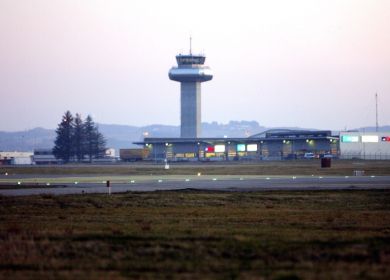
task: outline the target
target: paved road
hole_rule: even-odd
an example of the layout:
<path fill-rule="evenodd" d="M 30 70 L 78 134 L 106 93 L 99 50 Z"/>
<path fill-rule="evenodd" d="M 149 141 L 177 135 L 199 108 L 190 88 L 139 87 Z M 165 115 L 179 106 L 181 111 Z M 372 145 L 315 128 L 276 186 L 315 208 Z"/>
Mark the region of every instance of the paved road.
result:
<path fill-rule="evenodd" d="M 390 189 L 390 176 L 358 176 L 354 177 L 344 176 L 333 176 L 321 177 L 315 176 L 297 177 L 285 176 L 273 177 L 259 176 L 255 177 L 223 176 L 192 178 L 185 179 L 185 177 L 166 176 L 161 179 L 153 178 L 149 178 L 137 181 L 133 181 L 123 182 L 119 180 L 111 184 L 111 193 L 134 191 L 178 190 L 183 189 L 211 190 L 232 191 L 248 191 L 271 190 L 329 190 L 356 189 Z M 32 188 L 26 188 L 12 189 L 4 189 L 4 185 L 11 185 L 5 182 L 0 182 L 0 194 L 10 196 L 36 195 L 43 194 L 52 194 L 56 195 L 71 194 L 94 193 L 107 193 L 108 189 L 104 182 L 94 182 L 63 183 L 56 185 L 45 186 Z"/>

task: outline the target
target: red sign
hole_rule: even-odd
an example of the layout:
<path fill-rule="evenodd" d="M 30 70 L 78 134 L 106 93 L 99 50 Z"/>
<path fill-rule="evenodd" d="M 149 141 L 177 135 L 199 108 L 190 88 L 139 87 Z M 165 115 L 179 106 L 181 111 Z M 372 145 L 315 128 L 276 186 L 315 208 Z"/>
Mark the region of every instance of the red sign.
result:
<path fill-rule="evenodd" d="M 214 147 L 213 146 L 209 146 L 205 148 L 205 152 L 214 152 Z"/>
<path fill-rule="evenodd" d="M 382 137 L 382 141 L 385 142 L 390 142 L 390 136 L 384 136 L 386 137 Z"/>

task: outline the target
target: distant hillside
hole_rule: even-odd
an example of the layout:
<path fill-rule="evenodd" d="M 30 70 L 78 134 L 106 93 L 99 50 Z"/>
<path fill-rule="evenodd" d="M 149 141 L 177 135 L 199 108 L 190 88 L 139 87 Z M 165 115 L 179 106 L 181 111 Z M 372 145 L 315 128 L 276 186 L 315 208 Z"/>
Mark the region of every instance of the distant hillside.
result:
<path fill-rule="evenodd" d="M 220 124 L 216 122 L 208 123 L 202 123 L 202 137 L 223 137 L 225 136 L 230 137 L 248 137 L 251 135 L 262 132 L 267 128 L 261 126 L 255 121 L 231 121 L 227 124 Z"/>
<path fill-rule="evenodd" d="M 107 146 L 115 149 L 137 147 L 133 142 L 142 141 L 145 134 L 149 137 L 179 137 L 180 133 L 180 126 L 158 125 L 152 125 L 140 127 L 123 125 L 107 124 L 99 124 L 99 129 L 107 140 Z M 54 144 L 55 134 L 55 130 L 40 128 L 35 128 L 30 130 L 17 132 L 0 132 L 0 151 L 32 151 L 38 148 L 52 148 Z M 259 125 L 256 121 L 230 121 L 229 123 L 223 124 L 215 122 L 209 123 L 202 123 L 202 137 L 247 137 L 251 135 L 259 133 L 272 128 L 267 128 Z M 363 127 L 355 130 L 361 131 L 370 132 L 375 131 L 375 127 Z M 378 129 L 381 131 L 390 131 L 390 126 L 383 126 Z M 302 129 L 294 127 L 288 129 Z"/>
<path fill-rule="evenodd" d="M 357 131 L 364 132 L 374 132 L 376 131 L 376 127 L 363 127 L 356 130 L 359 130 Z M 390 131 L 390 126 L 380 126 L 382 127 L 378 127 L 378 129 L 379 131 L 388 132 Z"/>
<path fill-rule="evenodd" d="M 117 149 L 123 148 L 138 147 L 131 143 L 138 141 L 142 141 L 146 132 L 149 137 L 178 137 L 180 133 L 179 132 L 179 126 L 157 125 L 153 125 L 141 127 L 129 126 L 124 125 L 106 124 L 99 124 L 99 129 L 102 134 L 106 137 L 107 141 L 107 146 Z"/>
<path fill-rule="evenodd" d="M 55 130 L 40 128 L 35 128 L 30 130 L 17 132 L 0 132 L 0 151 L 31 151 L 37 148 L 52 148 L 55 137 Z"/>
<path fill-rule="evenodd" d="M 123 125 L 109 124 L 99 124 L 99 129 L 107 140 L 107 146 L 117 149 L 123 148 L 138 147 L 132 142 L 142 141 L 145 135 L 149 137 L 179 137 L 180 133 L 180 126 L 158 125 L 159 124 L 140 127 Z M 35 128 L 31 130 L 16 132 L 0 132 L 0 151 L 31 151 L 37 148 L 52 148 L 54 144 L 55 134 L 55 130 L 40 128 Z M 227 124 L 220 124 L 216 122 L 208 123 L 202 123 L 202 133 L 204 137 L 221 137 L 225 136 L 234 137 L 245 137 L 265 130 L 265 127 L 261 127 L 256 121 L 232 121 Z"/>

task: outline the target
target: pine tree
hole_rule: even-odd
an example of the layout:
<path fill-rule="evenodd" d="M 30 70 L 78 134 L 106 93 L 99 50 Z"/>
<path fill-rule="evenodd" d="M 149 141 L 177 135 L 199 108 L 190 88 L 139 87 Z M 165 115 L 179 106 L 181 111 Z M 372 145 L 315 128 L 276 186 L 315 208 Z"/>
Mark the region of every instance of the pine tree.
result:
<path fill-rule="evenodd" d="M 69 162 L 73 154 L 73 142 L 72 140 L 73 136 L 74 124 L 74 120 L 72 115 L 70 111 L 67 111 L 64 115 L 61 122 L 58 126 L 56 131 L 57 135 L 54 145 L 53 152 L 54 156 L 58 159 L 62 159 L 65 163 Z"/>
<path fill-rule="evenodd" d="M 106 149 L 106 141 L 103 135 L 98 131 L 98 127 L 96 125 L 96 152 L 96 157 L 100 158 L 104 157 Z"/>
<path fill-rule="evenodd" d="M 85 154 L 89 157 L 89 161 L 92 162 L 92 158 L 94 154 L 94 141 L 95 129 L 95 125 L 90 115 L 88 115 L 84 123 L 85 144 L 84 150 L 85 148 Z"/>
<path fill-rule="evenodd" d="M 75 158 L 80 162 L 84 159 L 85 155 L 87 155 L 91 163 L 93 158 L 103 157 L 106 149 L 106 141 L 103 135 L 99 132 L 98 127 L 93 121 L 91 116 L 88 115 L 84 123 L 82 120 L 80 114 L 76 114 L 74 119 L 70 111 L 67 111 L 64 115 L 56 131 L 57 135 L 53 152 L 56 158 L 61 159 L 66 163 Z"/>
<path fill-rule="evenodd" d="M 89 158 L 89 160 L 91 163 L 93 158 L 98 158 L 104 156 L 106 141 L 104 137 L 99 131 L 97 125 L 93 122 L 92 117 L 88 115 L 84 123 L 85 145 L 85 153 Z"/>
<path fill-rule="evenodd" d="M 72 139 L 73 140 L 74 154 L 79 162 L 83 160 L 84 159 L 85 151 L 85 147 L 84 149 L 85 144 L 85 140 L 84 125 L 80 114 L 77 113 L 74 122 L 74 131 Z"/>

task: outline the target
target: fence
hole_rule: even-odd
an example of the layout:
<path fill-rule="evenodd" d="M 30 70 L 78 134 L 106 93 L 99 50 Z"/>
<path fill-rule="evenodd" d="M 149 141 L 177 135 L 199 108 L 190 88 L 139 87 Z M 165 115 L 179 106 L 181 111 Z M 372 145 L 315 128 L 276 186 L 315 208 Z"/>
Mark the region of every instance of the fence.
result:
<path fill-rule="evenodd" d="M 341 153 L 340 155 L 340 159 L 354 159 L 373 160 L 390 160 L 390 154 L 386 153 Z"/>

